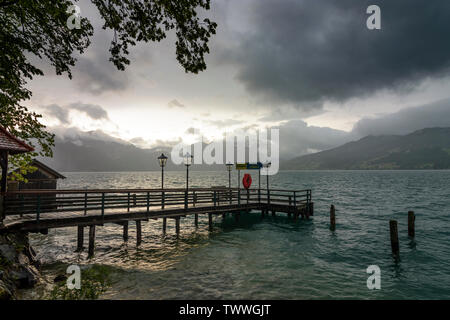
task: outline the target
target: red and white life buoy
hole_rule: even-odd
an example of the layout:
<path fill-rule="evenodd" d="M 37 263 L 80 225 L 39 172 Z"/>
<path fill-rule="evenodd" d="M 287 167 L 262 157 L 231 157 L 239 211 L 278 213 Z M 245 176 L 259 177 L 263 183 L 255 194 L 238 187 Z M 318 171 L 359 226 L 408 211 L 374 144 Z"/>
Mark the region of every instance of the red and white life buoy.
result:
<path fill-rule="evenodd" d="M 242 181 L 243 185 L 245 189 L 249 189 L 251 185 L 252 181 L 251 175 L 249 174 L 245 174 Z"/>

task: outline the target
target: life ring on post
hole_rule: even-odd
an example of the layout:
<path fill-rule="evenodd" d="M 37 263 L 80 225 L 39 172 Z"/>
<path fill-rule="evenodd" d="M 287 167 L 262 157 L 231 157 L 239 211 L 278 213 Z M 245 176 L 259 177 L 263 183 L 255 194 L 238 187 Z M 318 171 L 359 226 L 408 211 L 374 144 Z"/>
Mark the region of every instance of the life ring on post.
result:
<path fill-rule="evenodd" d="M 249 189 L 252 183 L 252 179 L 250 174 L 245 174 L 243 177 L 242 182 L 245 189 Z"/>

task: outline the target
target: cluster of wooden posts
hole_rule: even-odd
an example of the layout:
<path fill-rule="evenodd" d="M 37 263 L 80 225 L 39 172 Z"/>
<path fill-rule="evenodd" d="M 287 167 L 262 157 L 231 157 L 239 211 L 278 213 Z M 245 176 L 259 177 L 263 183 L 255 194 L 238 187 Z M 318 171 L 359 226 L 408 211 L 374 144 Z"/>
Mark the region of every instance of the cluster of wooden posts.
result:
<path fill-rule="evenodd" d="M 400 250 L 399 249 L 398 231 L 397 220 L 389 220 L 390 232 L 391 248 L 394 256 L 399 257 Z M 411 239 L 415 237 L 415 216 L 414 211 L 408 211 L 408 235 Z M 336 223 L 335 206 L 331 204 L 330 211 L 330 230 L 335 231 L 336 227 Z"/>
<path fill-rule="evenodd" d="M 96 225 L 90 225 L 86 226 L 80 225 L 78 227 L 77 242 L 77 251 L 80 252 L 84 250 L 84 233 L 85 227 L 89 227 L 88 257 L 93 257 L 95 249 L 95 239 Z M 307 219 L 313 214 L 313 203 L 309 203 L 309 205 L 299 210 L 294 210 L 288 211 L 288 217 L 294 216 L 294 221 L 297 221 L 300 216 Z M 180 233 L 180 219 L 184 216 L 180 215 L 169 218 L 165 217 L 162 218 L 162 232 L 165 236 L 167 227 L 167 219 L 173 219 L 175 222 L 175 228 L 176 236 L 179 237 Z M 135 220 L 136 226 L 136 245 L 139 246 L 142 242 L 142 221 L 148 221 L 148 219 L 141 219 L 139 220 Z M 129 221 L 122 221 L 120 222 L 116 222 L 114 223 L 123 226 L 123 240 L 128 242 L 128 233 Z M 219 215 L 216 213 L 211 212 L 207 213 L 208 217 L 208 230 L 213 231 L 213 215 Z M 276 211 L 264 207 L 261 211 L 262 218 L 271 211 L 272 216 L 276 216 Z M 238 222 L 240 217 L 241 212 L 239 211 L 232 212 L 236 222 Z M 196 228 L 198 228 L 199 218 L 199 214 L 195 213 L 194 216 L 194 223 Z M 228 213 L 221 213 L 223 219 L 225 219 Z M 243 210 L 243 212 L 248 212 L 251 210 Z"/>
<path fill-rule="evenodd" d="M 395 257 L 399 257 L 400 252 L 399 247 L 398 232 L 397 221 L 395 220 L 391 220 L 389 221 L 390 229 L 390 234 L 391 246 L 392 252 Z M 415 215 L 413 211 L 409 211 L 408 214 L 408 235 L 411 239 L 415 237 Z"/>
<path fill-rule="evenodd" d="M 95 249 L 95 239 L 96 225 L 89 225 L 89 230 L 88 253 L 88 257 L 93 257 Z M 77 251 L 79 252 L 83 251 L 84 247 L 84 230 L 85 226 L 78 226 L 77 243 Z M 142 221 L 148 221 L 148 218 L 143 220 L 136 220 L 136 245 L 139 246 L 142 242 Z M 123 227 L 123 239 L 126 243 L 129 238 L 128 234 L 129 226 L 129 221 L 124 221 L 122 222 L 115 222 Z M 180 220 L 181 216 L 177 216 L 172 218 L 175 222 L 175 228 L 176 236 L 179 237 L 180 233 Z M 209 231 L 213 231 L 213 213 L 208 213 L 208 219 Z M 167 219 L 169 219 L 164 216 L 162 226 L 162 232 L 164 236 L 166 234 L 167 224 Z M 196 228 L 198 228 L 198 218 L 199 214 L 194 214 L 194 223 Z M 239 221 L 240 213 L 235 211 L 233 214 L 236 221 Z M 226 213 L 221 213 L 224 220 L 227 215 Z"/>

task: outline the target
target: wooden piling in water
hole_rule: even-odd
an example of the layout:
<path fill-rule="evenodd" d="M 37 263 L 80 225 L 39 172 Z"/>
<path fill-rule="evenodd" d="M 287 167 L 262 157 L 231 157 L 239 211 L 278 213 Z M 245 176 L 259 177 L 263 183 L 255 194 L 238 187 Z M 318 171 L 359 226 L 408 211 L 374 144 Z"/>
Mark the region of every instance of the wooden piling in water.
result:
<path fill-rule="evenodd" d="M 212 213 L 208 213 L 208 219 L 209 231 L 212 231 L 213 229 Z"/>
<path fill-rule="evenodd" d="M 176 225 L 176 233 L 177 237 L 179 236 L 180 232 L 180 217 L 176 217 L 175 219 Z"/>
<path fill-rule="evenodd" d="M 335 206 L 333 205 L 331 205 L 330 210 L 330 229 L 331 231 L 335 231 L 336 226 L 335 211 Z"/>
<path fill-rule="evenodd" d="M 197 229 L 198 225 L 198 214 L 195 214 L 194 221 L 195 219 L 194 223 L 195 221 L 195 226 Z"/>
<path fill-rule="evenodd" d="M 413 238 L 414 236 L 415 238 L 415 216 L 414 211 L 409 211 L 408 214 L 408 236 Z"/>
<path fill-rule="evenodd" d="M 95 242 L 95 225 L 90 225 L 89 228 L 89 242 L 88 253 L 88 257 L 92 257 L 94 256 Z"/>
<path fill-rule="evenodd" d="M 275 217 L 276 216 L 276 212 L 274 211 L 272 211 L 272 216 Z"/>
<path fill-rule="evenodd" d="M 136 245 L 139 246 L 141 244 L 142 240 L 142 235 L 141 222 L 140 220 L 136 220 Z"/>
<path fill-rule="evenodd" d="M 83 250 L 84 238 L 84 227 L 82 226 L 78 226 L 77 246 L 77 251 L 81 251 Z"/>
<path fill-rule="evenodd" d="M 123 228 L 123 239 L 125 242 L 128 241 L 128 221 L 126 221 L 125 223 L 124 221 Z"/>
<path fill-rule="evenodd" d="M 391 220 L 389 221 L 390 227 L 390 235 L 391 243 L 392 253 L 397 256 L 399 255 L 399 247 L 398 232 L 397 221 L 395 220 Z"/>
<path fill-rule="evenodd" d="M 240 217 L 240 213 L 238 212 L 234 214 L 235 220 L 237 222 L 238 222 Z"/>
<path fill-rule="evenodd" d="M 163 235 L 167 234 L 166 233 L 167 219 L 168 218 L 163 218 L 163 228 L 162 226 L 163 230 Z"/>

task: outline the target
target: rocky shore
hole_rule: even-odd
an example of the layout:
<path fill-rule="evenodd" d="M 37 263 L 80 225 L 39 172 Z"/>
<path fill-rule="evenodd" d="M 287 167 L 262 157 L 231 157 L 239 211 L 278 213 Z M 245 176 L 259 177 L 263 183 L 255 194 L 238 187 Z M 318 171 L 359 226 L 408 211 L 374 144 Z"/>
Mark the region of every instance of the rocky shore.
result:
<path fill-rule="evenodd" d="M 0 234 L 0 300 L 5 300 L 16 299 L 18 289 L 31 288 L 35 286 L 41 279 L 39 270 L 40 264 L 33 249 L 29 244 L 28 235 L 27 233 L 10 233 L 8 234 Z"/>

